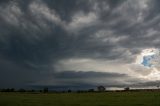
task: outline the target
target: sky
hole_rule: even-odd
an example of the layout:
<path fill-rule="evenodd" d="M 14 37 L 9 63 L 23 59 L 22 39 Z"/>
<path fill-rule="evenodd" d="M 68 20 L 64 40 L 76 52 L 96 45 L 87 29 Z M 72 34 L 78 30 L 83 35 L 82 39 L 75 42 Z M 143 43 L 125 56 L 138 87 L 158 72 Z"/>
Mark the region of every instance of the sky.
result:
<path fill-rule="evenodd" d="M 19 88 L 25 88 L 29 87 L 33 88 L 46 86 L 51 87 L 75 87 L 79 88 L 94 87 L 101 85 L 108 87 L 124 87 L 128 86 L 135 87 L 147 87 L 160 85 L 160 56 L 159 52 L 160 44 L 160 1 L 158 0 L 0 0 L 0 88 L 6 88 L 10 87 Z"/>

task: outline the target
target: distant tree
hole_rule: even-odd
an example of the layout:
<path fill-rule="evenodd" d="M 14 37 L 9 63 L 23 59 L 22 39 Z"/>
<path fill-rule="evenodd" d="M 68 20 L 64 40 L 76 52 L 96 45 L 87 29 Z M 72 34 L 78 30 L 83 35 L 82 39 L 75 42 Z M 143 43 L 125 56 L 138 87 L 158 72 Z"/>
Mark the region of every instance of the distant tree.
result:
<path fill-rule="evenodd" d="M 65 90 L 63 90 L 59 92 L 63 93 L 67 93 L 66 92 Z"/>
<path fill-rule="evenodd" d="M 1 89 L 0 91 L 3 92 L 14 92 L 14 88 L 8 88 L 4 89 Z"/>
<path fill-rule="evenodd" d="M 6 89 L 1 89 L 1 92 L 6 92 Z"/>
<path fill-rule="evenodd" d="M 26 92 L 26 90 L 21 88 L 21 89 L 18 90 L 18 92 Z"/>
<path fill-rule="evenodd" d="M 6 92 L 11 92 L 10 88 L 8 88 L 7 87 Z"/>
<path fill-rule="evenodd" d="M 32 88 L 31 92 L 35 92 L 34 88 L 33 90 Z"/>
<path fill-rule="evenodd" d="M 14 92 L 15 91 L 14 88 L 6 88 L 4 89 L 0 89 L 0 92 Z"/>
<path fill-rule="evenodd" d="M 131 89 L 129 87 L 125 87 L 124 89 L 125 91 L 129 91 Z"/>
<path fill-rule="evenodd" d="M 43 90 L 44 93 L 47 93 L 48 92 L 48 88 L 46 86 Z"/>
<path fill-rule="evenodd" d="M 104 86 L 98 86 L 97 89 L 99 92 L 104 92 L 106 90 Z"/>
<path fill-rule="evenodd" d="M 81 93 L 81 90 L 77 90 L 77 93 Z"/>
<path fill-rule="evenodd" d="M 82 90 L 77 90 L 77 93 L 84 93 L 88 91 Z"/>
<path fill-rule="evenodd" d="M 13 92 L 16 90 L 13 88 L 11 88 L 10 91 Z"/>
<path fill-rule="evenodd" d="M 35 90 L 33 89 L 29 90 L 26 92 L 35 92 Z"/>
<path fill-rule="evenodd" d="M 71 93 L 73 91 L 70 89 L 69 88 L 68 93 Z"/>
<path fill-rule="evenodd" d="M 88 92 L 94 92 L 94 89 L 89 89 Z"/>

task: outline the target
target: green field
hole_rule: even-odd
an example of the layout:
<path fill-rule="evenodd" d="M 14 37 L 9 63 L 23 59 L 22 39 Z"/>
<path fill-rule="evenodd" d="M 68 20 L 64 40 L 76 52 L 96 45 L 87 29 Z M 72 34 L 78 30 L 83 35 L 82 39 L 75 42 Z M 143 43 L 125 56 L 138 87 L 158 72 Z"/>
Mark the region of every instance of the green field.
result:
<path fill-rule="evenodd" d="M 41 93 L 36 94 L 28 93 L 0 93 L 0 106 L 160 106 L 160 92 L 153 92 L 149 91 L 151 92 L 113 92 L 95 93 L 60 93 L 56 94 L 52 93 L 45 93 L 47 94 Z"/>

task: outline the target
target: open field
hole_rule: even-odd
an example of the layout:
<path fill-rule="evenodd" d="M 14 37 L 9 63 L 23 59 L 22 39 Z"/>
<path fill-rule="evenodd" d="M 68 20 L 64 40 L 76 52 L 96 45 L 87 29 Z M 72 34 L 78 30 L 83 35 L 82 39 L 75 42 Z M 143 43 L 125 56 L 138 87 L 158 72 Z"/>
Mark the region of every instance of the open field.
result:
<path fill-rule="evenodd" d="M 113 92 L 95 93 L 54 93 L 39 93 L 35 94 L 29 93 L 18 93 L 12 92 L 14 93 L 9 93 L 1 92 L 0 95 L 0 106 L 160 106 L 160 92 L 143 91 L 139 92 Z"/>

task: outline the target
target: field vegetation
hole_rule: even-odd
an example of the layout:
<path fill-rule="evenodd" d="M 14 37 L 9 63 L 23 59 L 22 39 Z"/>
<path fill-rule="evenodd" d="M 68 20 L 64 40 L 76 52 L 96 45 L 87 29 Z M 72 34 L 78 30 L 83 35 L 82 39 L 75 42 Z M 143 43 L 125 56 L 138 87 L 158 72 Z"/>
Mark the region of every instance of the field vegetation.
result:
<path fill-rule="evenodd" d="M 130 91 L 126 91 L 124 92 L 95 92 L 75 93 L 39 93 L 33 92 L 35 93 L 23 92 L 0 92 L 0 106 L 160 106 L 160 92 L 158 91 L 137 91 L 132 92 Z"/>

